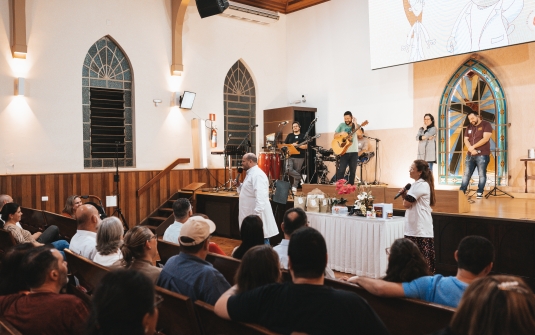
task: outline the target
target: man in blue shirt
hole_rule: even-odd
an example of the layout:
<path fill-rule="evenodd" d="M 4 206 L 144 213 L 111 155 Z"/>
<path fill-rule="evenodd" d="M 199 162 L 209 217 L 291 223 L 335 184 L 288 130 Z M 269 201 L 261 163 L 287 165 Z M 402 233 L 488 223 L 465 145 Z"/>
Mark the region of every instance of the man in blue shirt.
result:
<path fill-rule="evenodd" d="M 346 153 L 341 156 L 338 169 L 336 173 L 336 180 L 343 179 L 347 168 L 349 165 L 349 171 L 348 184 L 354 184 L 355 177 L 358 160 L 358 140 L 354 133 L 349 140 L 351 143 Z M 358 125 L 356 123 L 356 118 L 353 117 L 351 111 L 346 111 L 344 114 L 344 122 L 337 127 L 335 131 L 335 138 L 342 133 L 348 133 L 355 129 Z"/>
<path fill-rule="evenodd" d="M 208 262 L 205 259 L 208 253 L 210 235 L 214 232 L 216 228 L 214 223 L 210 220 L 197 216 L 189 218 L 184 224 L 181 229 L 179 238 L 180 248 L 180 254 L 172 257 L 167 261 L 157 281 L 156 285 L 189 297 L 194 301 L 200 300 L 213 305 L 221 295 L 223 293 L 230 288 L 230 284 L 226 280 L 223 275 Z"/>
<path fill-rule="evenodd" d="M 356 283 L 375 295 L 389 297 L 400 297 L 415 298 L 452 307 L 457 307 L 464 292 L 468 285 L 477 279 L 486 276 L 492 269 L 494 257 L 494 248 L 491 242 L 486 238 L 479 236 L 468 236 L 462 239 L 454 255 L 458 265 L 457 276 L 445 277 L 439 274 L 432 276 L 424 276 L 407 283 L 396 283 L 356 276 L 347 279 L 349 282 Z"/>

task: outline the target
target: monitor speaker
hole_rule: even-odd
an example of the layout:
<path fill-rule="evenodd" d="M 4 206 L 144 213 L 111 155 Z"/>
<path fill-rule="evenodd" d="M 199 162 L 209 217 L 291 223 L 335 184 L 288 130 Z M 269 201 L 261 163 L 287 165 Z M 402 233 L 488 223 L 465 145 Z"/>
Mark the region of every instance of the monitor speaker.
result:
<path fill-rule="evenodd" d="M 201 18 L 204 18 L 222 13 L 229 7 L 228 0 L 196 0 L 197 8 Z"/>
<path fill-rule="evenodd" d="M 275 193 L 273 197 L 273 202 L 280 204 L 285 204 L 287 203 L 289 188 L 290 190 L 290 183 L 286 181 L 277 180 L 275 186 L 276 186 Z"/>

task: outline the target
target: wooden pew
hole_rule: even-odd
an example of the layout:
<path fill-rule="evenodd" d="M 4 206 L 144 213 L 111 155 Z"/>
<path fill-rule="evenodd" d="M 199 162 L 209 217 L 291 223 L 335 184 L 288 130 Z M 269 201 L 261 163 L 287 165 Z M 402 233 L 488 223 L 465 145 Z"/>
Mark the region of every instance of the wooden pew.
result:
<path fill-rule="evenodd" d="M 178 255 L 180 252 L 180 247 L 178 244 L 162 240 L 159 239 L 157 243 L 157 247 L 160 258 L 160 262 L 164 264 L 166 263 L 168 259 L 175 255 Z"/>
<path fill-rule="evenodd" d="M 2 317 L 0 317 L 0 334 L 13 335 L 22 335 L 22 334 L 6 320 Z"/>
<path fill-rule="evenodd" d="M 167 335 L 200 335 L 202 334 L 194 308 L 192 301 L 189 297 L 176 293 L 160 287 L 156 286 L 156 293 L 162 296 L 163 300 L 158 309 L 159 310 L 159 314 L 157 326 L 157 330 Z"/>
<path fill-rule="evenodd" d="M 213 306 L 201 301 L 195 301 L 195 307 L 204 335 L 276 335 L 277 333 L 272 332 L 261 326 L 253 324 L 235 322 L 221 318 L 215 314 Z"/>
<path fill-rule="evenodd" d="M 234 277 L 237 272 L 238 268 L 241 263 L 241 261 L 234 258 L 213 253 L 209 253 L 205 259 L 215 267 L 225 278 L 231 285 L 234 285 Z"/>
<path fill-rule="evenodd" d="M 0 260 L 4 257 L 5 253 L 11 248 L 16 245 L 16 242 L 13 237 L 11 233 L 3 229 L 0 229 Z"/>
<path fill-rule="evenodd" d="M 31 232 L 32 234 L 38 231 L 43 231 L 46 227 L 47 224 L 42 211 L 36 209 L 26 208 L 21 206 L 22 216 L 20 221 L 21 227 Z"/>
<path fill-rule="evenodd" d="M 65 240 L 69 241 L 72 237 L 77 231 L 77 225 L 76 220 L 54 213 L 46 211 L 42 211 L 46 222 L 47 226 L 56 225 L 59 229 L 60 234 Z"/>

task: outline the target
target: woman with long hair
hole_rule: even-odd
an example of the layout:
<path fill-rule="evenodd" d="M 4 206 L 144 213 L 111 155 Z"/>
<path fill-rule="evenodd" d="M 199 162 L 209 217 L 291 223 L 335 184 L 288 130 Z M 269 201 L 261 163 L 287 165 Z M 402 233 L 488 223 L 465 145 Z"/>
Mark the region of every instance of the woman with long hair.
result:
<path fill-rule="evenodd" d="M 432 210 L 430 206 L 434 206 L 436 201 L 434 187 L 434 178 L 427 162 L 423 160 L 415 160 L 411 165 L 409 172 L 411 178 L 415 180 L 408 191 L 404 187 L 400 191 L 403 201 L 403 205 L 406 210 L 405 215 L 405 235 L 404 237 L 414 242 L 428 263 L 431 274 L 435 274 L 435 256 L 434 241 L 433 222 L 431 214 Z"/>
<path fill-rule="evenodd" d="M 437 128 L 435 127 L 434 118 L 431 114 L 428 113 L 424 115 L 424 127 L 420 127 L 418 132 L 416 136 L 416 140 L 419 141 L 417 159 L 419 160 L 423 160 L 427 162 L 432 173 L 433 170 L 433 165 L 436 161 L 436 140 Z"/>
<path fill-rule="evenodd" d="M 64 208 L 61 214 L 62 215 L 69 218 L 76 219 L 76 211 L 82 204 L 82 202 L 80 196 L 76 195 L 70 195 L 66 200 Z"/>
<path fill-rule="evenodd" d="M 243 257 L 240 265 L 235 276 L 235 280 L 237 293 L 241 293 L 265 285 L 275 283 L 280 281 L 281 277 L 279 258 L 277 254 L 270 245 L 256 245 L 248 250 Z"/>
<path fill-rule="evenodd" d="M 121 247 L 123 243 L 123 239 L 124 229 L 121 221 L 116 217 L 108 217 L 102 221 L 98 227 L 96 239 L 96 248 L 97 252 L 94 257 L 93 261 L 104 266 L 110 266 L 118 260 L 122 259 Z"/>
<path fill-rule="evenodd" d="M 117 261 L 112 265 L 115 267 L 119 266 L 138 271 L 144 274 L 149 277 L 155 284 L 160 274 L 162 269 L 153 265 L 153 262 L 158 253 L 157 248 L 157 235 L 153 234 L 150 229 L 144 226 L 135 226 L 125 234 L 123 244 L 121 248 L 123 259 Z"/>
<path fill-rule="evenodd" d="M 256 215 L 250 215 L 245 217 L 242 223 L 241 228 L 240 234 L 242 241 L 241 245 L 235 248 L 232 253 L 232 257 L 237 259 L 241 259 L 246 252 L 251 248 L 257 245 L 264 245 L 264 240 L 263 223 L 260 217 Z"/>
<path fill-rule="evenodd" d="M 397 283 L 408 282 L 421 277 L 430 275 L 428 264 L 415 243 L 408 239 L 404 238 L 400 238 L 395 240 L 391 247 L 387 249 L 388 256 L 388 266 L 386 271 L 386 275 L 383 280 Z"/>

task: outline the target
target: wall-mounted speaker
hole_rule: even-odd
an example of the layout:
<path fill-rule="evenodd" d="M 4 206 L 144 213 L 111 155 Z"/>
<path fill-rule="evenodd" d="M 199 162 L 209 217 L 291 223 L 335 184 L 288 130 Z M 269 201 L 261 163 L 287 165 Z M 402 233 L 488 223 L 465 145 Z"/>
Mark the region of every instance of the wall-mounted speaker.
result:
<path fill-rule="evenodd" d="M 205 18 L 211 16 L 223 13 L 225 9 L 229 8 L 229 4 L 228 0 L 196 0 L 197 8 L 201 18 Z"/>

